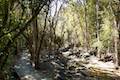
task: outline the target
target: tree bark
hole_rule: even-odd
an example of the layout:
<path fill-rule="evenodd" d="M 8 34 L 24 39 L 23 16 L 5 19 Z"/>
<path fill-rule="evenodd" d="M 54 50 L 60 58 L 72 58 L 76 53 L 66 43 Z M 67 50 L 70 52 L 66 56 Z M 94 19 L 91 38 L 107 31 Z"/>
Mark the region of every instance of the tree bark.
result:
<path fill-rule="evenodd" d="M 113 8 L 115 18 L 114 23 L 115 24 L 114 28 L 116 32 L 114 40 L 116 41 L 114 41 L 115 43 L 115 62 L 116 66 L 120 65 L 120 15 L 119 17 L 120 13 L 120 5 L 119 7 L 120 3 L 120 0 L 117 4 L 117 6 L 115 6 L 115 10 L 113 7 L 112 10 Z"/>
<path fill-rule="evenodd" d="M 37 19 L 37 15 L 36 17 L 32 22 L 32 27 L 33 41 L 33 49 L 32 58 L 34 59 L 32 59 L 35 64 L 35 68 L 37 66 L 39 62 L 38 63 L 39 58 L 39 54 L 37 54 L 38 42 L 38 28 Z M 33 6 L 31 10 L 32 10 L 32 16 L 34 16 L 36 12 L 35 8 Z M 36 3 L 36 2 L 37 1 L 33 0 L 31 1 L 31 5 L 35 5 L 33 4 Z"/>
<path fill-rule="evenodd" d="M 114 33 L 115 31 L 114 38 L 114 44 L 115 56 L 115 63 L 117 67 L 118 65 L 118 38 L 117 31 L 118 33 L 117 24 L 115 20 L 114 22 L 114 26 L 115 24 L 114 29 Z"/>
<path fill-rule="evenodd" d="M 89 46 L 89 42 L 88 39 L 89 41 L 88 36 L 88 26 L 87 22 L 88 24 L 87 19 L 87 7 L 86 6 L 87 2 L 85 0 L 85 3 L 84 8 L 85 6 L 84 11 L 85 24 L 85 30 L 84 28 L 85 32 L 84 30 L 85 37 L 85 41 L 84 42 L 85 46 L 85 50 L 88 51 Z"/>
<path fill-rule="evenodd" d="M 119 39 L 118 44 L 118 64 L 120 67 L 120 6 L 118 6 L 118 12 L 117 10 L 118 16 L 118 34 L 119 36 L 118 41 Z M 118 5 L 120 5 L 120 0 L 119 1 Z"/>
<path fill-rule="evenodd" d="M 99 14 L 98 10 L 99 12 L 99 0 L 96 0 L 96 38 L 98 43 L 100 42 L 99 31 L 99 26 L 100 28 L 98 17 L 99 17 L 98 13 Z M 96 50 L 97 48 L 97 57 L 100 57 L 100 49 L 97 44 Z"/>

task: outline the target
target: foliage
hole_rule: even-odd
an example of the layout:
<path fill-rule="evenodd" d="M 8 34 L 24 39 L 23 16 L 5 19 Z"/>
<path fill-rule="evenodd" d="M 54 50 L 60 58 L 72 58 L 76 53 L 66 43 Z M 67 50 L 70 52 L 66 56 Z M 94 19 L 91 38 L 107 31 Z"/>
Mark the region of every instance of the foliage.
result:
<path fill-rule="evenodd" d="M 118 0 L 65 0 L 0 0 L 0 65 L 1 71 L 4 66 L 8 68 L 12 62 L 10 59 L 15 57 L 15 53 L 19 53 L 23 48 L 28 49 L 32 56 L 35 60 L 34 63 L 39 60 L 39 56 L 42 50 L 46 49 L 50 50 L 54 50 L 67 45 L 73 44 L 75 45 L 79 45 L 79 47 L 82 47 L 88 51 L 92 48 L 102 52 L 102 50 L 110 50 L 107 52 L 114 52 L 116 56 L 119 52 L 120 43 L 120 27 L 119 29 L 120 23 L 120 18 L 119 14 L 120 10 L 119 4 L 120 6 L 120 1 Z M 106 53 L 106 51 L 103 52 Z M 53 11 L 51 10 L 54 9 Z M 117 56 L 116 59 L 118 58 Z"/>

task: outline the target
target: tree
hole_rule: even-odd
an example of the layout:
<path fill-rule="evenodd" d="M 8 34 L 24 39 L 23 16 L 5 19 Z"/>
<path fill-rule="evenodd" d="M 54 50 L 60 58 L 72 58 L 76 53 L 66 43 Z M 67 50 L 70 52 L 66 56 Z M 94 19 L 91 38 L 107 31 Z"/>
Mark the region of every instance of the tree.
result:
<path fill-rule="evenodd" d="M 31 23 L 36 17 L 42 9 L 43 7 L 49 4 L 50 4 L 51 1 L 49 0 L 45 0 L 47 1 L 40 1 L 38 5 L 35 10 L 36 13 L 33 15 L 32 16 L 32 17 L 28 19 L 28 18 L 25 20 L 23 20 L 23 19 L 25 16 L 26 15 L 22 16 L 22 19 L 21 21 L 21 16 L 17 16 L 19 15 L 23 15 L 21 14 L 15 14 L 17 15 L 12 17 L 14 18 L 13 20 L 11 16 L 11 18 L 8 19 L 12 19 L 9 21 L 12 22 L 14 20 L 15 20 L 15 23 L 17 19 L 18 21 L 17 25 L 15 25 L 15 28 L 9 29 L 12 25 L 8 25 L 6 26 L 8 27 L 4 27 L 5 21 L 7 25 L 8 23 L 10 22 L 7 22 L 7 20 L 2 19 L 3 23 L 1 28 L 4 28 L 0 31 L 3 31 L 4 31 L 1 36 L 2 37 L 3 37 L 9 34 L 10 36 L 10 40 L 9 37 L 7 39 L 4 46 L 3 45 L 0 52 L 5 54 L 1 54 L 0 57 L 6 56 L 5 60 L 3 60 L 3 63 L 5 63 L 7 58 L 6 53 L 3 52 L 6 52 L 9 47 L 10 49 L 10 47 L 14 42 L 16 39 L 17 38 L 28 28 Z M 10 7 L 7 9 L 4 10 L 9 10 L 9 8 L 11 8 L 11 12 L 15 10 L 16 9 L 16 7 L 14 7 L 15 9 L 14 9 Z M 17 4 L 16 1 L 15 2 L 11 2 L 11 4 L 9 5 L 13 6 L 15 4 Z M 24 8 L 20 8 L 24 6 L 23 5 L 20 7 L 19 8 L 18 10 L 18 7 L 17 8 L 19 13 L 20 10 Z M 5 0 L 5 4 L 6 2 L 9 3 L 9 1 Z M 17 7 L 18 6 L 18 5 L 22 3 L 18 2 L 18 3 Z M 6 11 L 5 17 L 6 15 L 7 14 L 8 16 L 9 12 L 8 15 L 7 12 Z M 14 11 L 13 13 L 10 13 L 13 15 Z M 4 1 L 3 4 L 4 6 Z M 27 5 L 29 5 L 28 3 Z M 6 30 L 5 32 L 4 30 Z"/>
<path fill-rule="evenodd" d="M 120 42 L 119 38 L 120 38 L 119 34 L 120 24 L 120 20 L 119 13 L 120 9 L 119 4 L 120 6 L 120 1 L 119 0 L 115 0 L 113 3 L 112 5 L 111 3 L 111 8 L 113 12 L 114 18 L 114 28 L 113 26 L 114 32 L 114 41 L 115 45 L 114 43 L 115 48 L 114 46 L 115 52 L 115 60 L 116 66 L 120 65 L 119 55 L 120 57 L 119 50 L 119 40 Z"/>

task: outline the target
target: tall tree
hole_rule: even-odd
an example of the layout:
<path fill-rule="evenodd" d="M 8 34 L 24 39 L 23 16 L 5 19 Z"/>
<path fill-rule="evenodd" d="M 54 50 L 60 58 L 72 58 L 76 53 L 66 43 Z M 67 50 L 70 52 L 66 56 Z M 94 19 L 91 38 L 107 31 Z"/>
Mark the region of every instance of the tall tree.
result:
<path fill-rule="evenodd" d="M 96 36 L 98 44 L 100 43 L 99 28 L 100 28 L 99 21 L 99 0 L 96 0 Z M 97 56 L 100 57 L 100 50 L 99 46 L 95 47 L 97 48 Z"/>
<path fill-rule="evenodd" d="M 88 13 L 87 10 L 87 1 L 85 0 L 84 4 L 83 8 L 84 6 L 84 15 L 85 25 L 85 29 L 84 27 L 85 33 L 84 31 L 85 35 L 85 40 L 84 44 L 85 42 L 85 47 L 88 52 L 89 45 L 89 43 L 88 39 L 89 41 L 88 35 L 89 37 L 88 30 L 88 25 L 87 16 L 88 18 L 87 13 Z"/>
<path fill-rule="evenodd" d="M 120 55 L 119 50 L 120 45 L 119 40 L 120 42 L 120 31 L 119 33 L 120 27 L 120 16 L 119 18 L 120 12 L 119 14 L 120 10 L 120 6 L 119 8 L 120 2 L 119 0 L 116 0 L 112 2 L 111 7 L 113 12 L 114 18 L 114 28 L 113 26 L 114 32 L 114 44 L 115 56 L 115 60 L 116 66 L 120 65 L 120 59 L 119 61 L 120 57 L 119 59 Z"/>

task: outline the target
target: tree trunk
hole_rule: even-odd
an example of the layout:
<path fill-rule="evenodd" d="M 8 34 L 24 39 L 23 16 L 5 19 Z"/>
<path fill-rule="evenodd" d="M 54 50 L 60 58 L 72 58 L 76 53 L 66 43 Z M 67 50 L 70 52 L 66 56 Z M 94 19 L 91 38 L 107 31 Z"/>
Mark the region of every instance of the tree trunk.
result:
<path fill-rule="evenodd" d="M 39 62 L 39 54 L 37 54 L 38 42 L 37 44 L 38 40 L 38 30 L 37 17 L 32 21 L 32 26 L 33 30 L 32 28 L 33 40 L 33 51 L 34 49 L 32 57 L 34 59 L 32 59 L 35 64 L 35 68 L 38 64 Z M 32 16 L 34 16 L 36 12 L 35 8 L 33 6 L 32 8 Z M 35 3 L 35 1 L 33 0 L 31 4 L 31 5 Z"/>
<path fill-rule="evenodd" d="M 98 17 L 99 17 L 98 13 L 99 14 L 98 10 L 99 12 L 99 0 L 96 0 L 96 38 L 98 43 L 100 42 L 99 31 L 99 26 L 100 28 Z M 97 57 L 100 57 L 100 49 L 97 44 L 96 50 L 97 48 Z"/>
<path fill-rule="evenodd" d="M 115 62 L 116 66 L 120 65 L 120 15 L 119 17 L 120 13 L 120 5 L 119 7 L 120 3 L 120 0 L 117 4 L 116 9 L 114 9 L 114 14 L 115 12 L 114 16 L 115 14 L 115 21 L 114 19 L 115 27 L 116 28 L 114 28 L 116 32 L 115 37 Z"/>
<path fill-rule="evenodd" d="M 88 35 L 88 26 L 87 22 L 88 24 L 87 19 L 87 12 L 86 1 L 85 3 L 84 7 L 85 6 L 84 10 L 85 14 L 84 16 L 85 20 L 85 27 L 84 31 L 85 29 L 84 35 L 85 33 L 85 38 L 84 42 L 85 46 L 85 50 L 88 51 L 89 46 Z"/>
<path fill-rule="evenodd" d="M 118 64 L 120 67 L 120 6 L 118 6 L 118 12 L 117 10 L 118 16 L 118 36 L 119 34 L 118 38 L 119 36 L 118 41 L 119 39 L 118 44 Z M 120 5 L 120 0 L 119 0 L 119 4 L 117 5 Z"/>
<path fill-rule="evenodd" d="M 118 34 L 117 25 L 116 21 L 114 21 L 115 26 L 114 27 L 114 33 L 115 31 L 114 36 L 114 44 L 115 56 L 115 63 L 117 67 L 118 65 L 118 36 L 117 32 Z"/>

